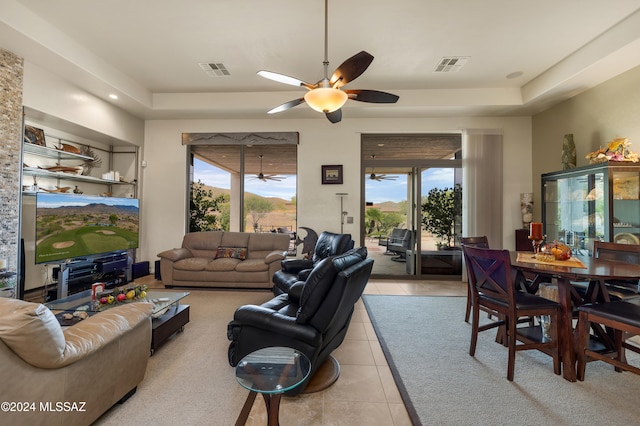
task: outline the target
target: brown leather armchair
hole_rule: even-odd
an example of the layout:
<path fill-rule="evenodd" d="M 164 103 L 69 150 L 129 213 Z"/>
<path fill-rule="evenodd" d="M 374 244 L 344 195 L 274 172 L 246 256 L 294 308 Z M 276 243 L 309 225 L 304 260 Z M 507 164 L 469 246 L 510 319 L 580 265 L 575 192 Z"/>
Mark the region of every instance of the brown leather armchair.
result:
<path fill-rule="evenodd" d="M 88 318 L 70 327 L 62 328 L 52 312 L 43 305 L 14 299 L 0 298 L 0 376 L 2 401 L 33 402 L 39 409 L 27 411 L 2 413 L 3 423 L 17 425 L 89 425 L 97 419 L 114 404 L 129 397 L 143 379 L 150 354 L 152 305 L 148 303 L 133 303 L 115 307 Z M 39 403 L 51 403 L 54 411 L 41 410 Z M 68 404 L 70 410 L 55 411 L 57 403 Z"/>

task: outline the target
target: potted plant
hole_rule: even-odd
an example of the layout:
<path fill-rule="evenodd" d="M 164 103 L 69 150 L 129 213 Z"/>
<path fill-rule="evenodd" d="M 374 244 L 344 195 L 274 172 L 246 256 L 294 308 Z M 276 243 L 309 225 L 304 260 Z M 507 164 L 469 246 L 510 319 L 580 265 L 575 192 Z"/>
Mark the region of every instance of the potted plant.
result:
<path fill-rule="evenodd" d="M 443 249 L 451 248 L 456 235 L 461 229 L 462 201 L 462 187 L 457 183 L 453 188 L 434 188 L 430 190 L 422 205 L 422 223 L 425 230 L 432 233 L 436 237 L 441 239 L 441 242 L 436 243 L 437 249 Z"/>

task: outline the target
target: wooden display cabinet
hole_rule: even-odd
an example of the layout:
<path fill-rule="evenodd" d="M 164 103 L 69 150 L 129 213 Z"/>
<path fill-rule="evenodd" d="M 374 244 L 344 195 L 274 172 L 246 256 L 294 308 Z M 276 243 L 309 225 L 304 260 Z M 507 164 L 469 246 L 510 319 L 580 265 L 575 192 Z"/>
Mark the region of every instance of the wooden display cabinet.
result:
<path fill-rule="evenodd" d="M 591 165 L 542 175 L 542 214 L 546 241 L 560 240 L 570 246 L 575 253 L 591 254 L 594 240 L 633 244 L 640 244 L 640 164 L 628 162 L 611 162 Z"/>

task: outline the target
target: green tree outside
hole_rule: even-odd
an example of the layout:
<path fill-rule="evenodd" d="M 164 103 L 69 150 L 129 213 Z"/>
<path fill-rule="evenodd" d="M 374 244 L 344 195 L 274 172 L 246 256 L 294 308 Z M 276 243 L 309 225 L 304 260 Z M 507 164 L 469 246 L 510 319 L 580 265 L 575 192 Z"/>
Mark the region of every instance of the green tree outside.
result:
<path fill-rule="evenodd" d="M 455 242 L 456 231 L 461 223 L 462 207 L 462 187 L 457 183 L 453 188 L 432 188 L 423 200 L 422 207 L 422 221 L 424 229 L 442 240 L 449 248 L 453 239 Z"/>
<path fill-rule="evenodd" d="M 191 183 L 190 210 L 190 215 L 189 228 L 190 232 L 201 232 L 215 230 L 221 228 L 219 221 L 221 206 L 228 201 L 224 195 L 214 196 L 212 190 L 205 190 L 203 182 L 200 181 Z"/>
<path fill-rule="evenodd" d="M 383 218 L 383 214 L 380 209 L 376 208 L 370 208 L 366 210 L 365 215 L 366 223 L 365 227 L 367 235 L 371 235 L 375 232 L 380 233 L 380 227 L 382 223 Z"/>
<path fill-rule="evenodd" d="M 392 229 L 397 227 L 401 224 L 406 222 L 406 215 L 396 212 L 390 212 L 383 215 L 381 227 L 381 232 L 385 233 L 389 233 Z"/>
<path fill-rule="evenodd" d="M 244 208 L 246 214 L 251 215 L 254 232 L 257 232 L 259 228 L 259 221 L 266 216 L 266 214 L 274 210 L 273 203 L 267 199 L 255 196 L 246 196 L 245 199 L 245 203 Z"/>
<path fill-rule="evenodd" d="M 383 213 L 379 208 L 368 208 L 365 213 L 365 218 L 366 222 L 365 231 L 368 236 L 376 234 L 379 235 L 386 235 L 391 229 L 396 227 L 402 223 L 406 222 L 406 215 L 396 212 Z"/>

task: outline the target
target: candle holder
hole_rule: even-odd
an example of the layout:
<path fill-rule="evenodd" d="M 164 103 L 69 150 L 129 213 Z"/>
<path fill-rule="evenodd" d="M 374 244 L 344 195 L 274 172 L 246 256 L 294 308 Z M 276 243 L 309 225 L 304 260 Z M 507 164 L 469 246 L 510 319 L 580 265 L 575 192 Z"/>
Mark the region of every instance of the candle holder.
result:
<path fill-rule="evenodd" d="M 534 253 L 534 257 L 540 253 L 541 246 L 544 240 L 544 235 L 542 238 L 538 238 L 531 236 L 527 237 L 532 241 L 532 244 Z"/>

